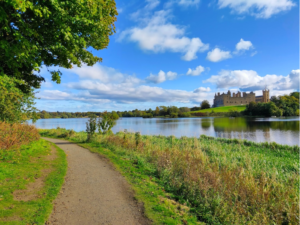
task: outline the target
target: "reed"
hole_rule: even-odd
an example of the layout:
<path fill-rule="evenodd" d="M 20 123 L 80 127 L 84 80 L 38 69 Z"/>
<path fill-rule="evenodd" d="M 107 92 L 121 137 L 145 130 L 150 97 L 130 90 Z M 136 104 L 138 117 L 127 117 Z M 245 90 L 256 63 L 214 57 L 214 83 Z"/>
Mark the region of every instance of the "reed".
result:
<path fill-rule="evenodd" d="M 168 137 L 162 136 L 141 136 L 136 134 L 119 132 L 115 135 L 97 135 L 93 141 L 121 156 L 126 155 L 133 159 L 133 163 L 138 164 L 148 163 L 153 166 L 156 176 L 167 191 L 174 194 L 176 200 L 182 203 L 186 203 L 197 216 L 198 220 L 211 224 L 299 224 L 299 146 L 285 146 L 274 143 L 255 143 L 246 141 L 210 138 L 205 136 L 198 138 L 191 138 L 183 137 L 179 139 L 172 136 Z M 42 135 L 56 135 L 68 132 L 67 130 L 43 130 Z M 84 140 L 85 132 L 75 133 L 71 139 L 75 141 Z"/>

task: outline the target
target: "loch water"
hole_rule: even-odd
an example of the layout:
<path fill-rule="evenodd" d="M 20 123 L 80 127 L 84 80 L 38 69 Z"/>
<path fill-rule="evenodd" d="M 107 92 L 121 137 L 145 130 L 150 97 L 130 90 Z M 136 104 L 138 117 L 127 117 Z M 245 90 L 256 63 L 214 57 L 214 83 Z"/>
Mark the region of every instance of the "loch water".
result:
<path fill-rule="evenodd" d="M 162 135 L 166 136 L 173 135 L 177 137 L 185 136 L 190 137 L 198 137 L 203 134 L 209 136 L 225 138 L 230 138 L 245 139 L 257 142 L 276 142 L 280 144 L 295 145 L 299 145 L 299 117 L 266 118 L 252 118 L 238 117 L 234 118 L 222 117 L 183 118 L 146 118 L 148 119 L 132 117 L 133 118 L 120 118 L 112 130 L 114 133 L 126 130 L 132 132 L 141 132 L 142 135 Z M 50 129 L 59 127 L 68 129 L 72 129 L 76 131 L 85 131 L 88 118 L 74 118 L 64 119 L 56 118 L 54 119 L 39 119 L 35 124 L 36 128 Z M 28 123 L 33 124 L 30 120 Z"/>

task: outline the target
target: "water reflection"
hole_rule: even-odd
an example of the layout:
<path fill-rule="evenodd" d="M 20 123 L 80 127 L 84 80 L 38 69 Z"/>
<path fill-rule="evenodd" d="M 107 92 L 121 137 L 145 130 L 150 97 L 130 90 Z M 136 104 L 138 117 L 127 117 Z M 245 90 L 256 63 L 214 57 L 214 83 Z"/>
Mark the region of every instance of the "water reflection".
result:
<path fill-rule="evenodd" d="M 139 118 L 122 118 L 118 120 L 116 125 L 113 129 L 113 132 L 117 132 L 126 129 L 132 132 L 140 131 L 143 134 L 156 135 L 160 134 L 165 136 L 174 135 L 178 137 L 185 136 L 193 136 L 198 137 L 203 134 L 216 137 L 227 138 L 247 139 L 253 141 L 259 142 L 268 141 L 274 141 L 281 144 L 295 145 L 299 145 L 299 117 L 279 118 L 221 118 L 205 117 L 203 118 L 168 118 L 170 119 L 158 118 L 147 119 Z M 39 128 L 51 128 L 62 127 L 68 129 L 72 129 L 76 131 L 85 131 L 86 127 L 87 118 L 77 118 L 75 119 L 41 119 L 37 121 L 36 126 Z"/>

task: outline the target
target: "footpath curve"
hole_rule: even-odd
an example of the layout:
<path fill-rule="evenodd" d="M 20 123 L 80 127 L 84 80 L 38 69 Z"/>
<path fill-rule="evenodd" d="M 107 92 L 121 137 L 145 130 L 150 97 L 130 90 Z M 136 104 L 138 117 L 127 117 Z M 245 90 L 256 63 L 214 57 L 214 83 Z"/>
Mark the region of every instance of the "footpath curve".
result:
<path fill-rule="evenodd" d="M 68 168 L 64 184 L 60 193 L 54 201 L 54 209 L 46 224 L 61 225 L 146 225 L 151 224 L 149 220 L 143 216 L 143 206 L 137 203 L 134 199 L 133 191 L 123 176 L 115 170 L 111 163 L 106 159 L 88 150 L 68 141 L 48 138 L 43 139 L 52 142 L 62 149 L 67 154 Z"/>

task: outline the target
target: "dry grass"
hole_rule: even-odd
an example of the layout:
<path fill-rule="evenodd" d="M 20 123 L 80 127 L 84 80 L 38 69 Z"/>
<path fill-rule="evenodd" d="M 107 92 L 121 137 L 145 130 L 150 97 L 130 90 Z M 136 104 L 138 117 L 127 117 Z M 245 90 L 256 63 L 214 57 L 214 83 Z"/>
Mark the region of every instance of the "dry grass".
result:
<path fill-rule="evenodd" d="M 256 176 L 252 173 L 251 168 L 247 169 L 240 166 L 229 166 L 215 161 L 211 161 L 207 154 L 201 149 L 201 142 L 194 138 L 194 143 L 184 143 L 180 146 L 176 145 L 173 147 L 164 149 L 146 142 L 141 142 L 136 147 L 134 137 L 129 138 L 118 136 L 110 136 L 105 139 L 107 143 L 119 146 L 123 148 L 134 149 L 142 155 L 147 155 L 148 159 L 155 164 L 159 176 L 168 183 L 176 194 L 181 195 L 190 200 L 194 207 L 201 205 L 200 217 L 209 217 L 202 219 L 209 220 L 217 220 L 223 223 L 230 224 L 269 224 L 273 223 L 278 224 L 298 224 L 299 220 L 298 215 L 299 211 L 298 206 L 299 199 L 295 190 L 295 185 L 298 181 L 298 174 L 296 173 L 287 180 L 286 184 L 277 179 L 276 172 L 272 174 L 267 174 L 263 171 Z"/>
<path fill-rule="evenodd" d="M 172 136 L 168 137 L 158 136 L 143 136 L 121 133 L 114 135 L 99 135 L 95 137 L 94 141 L 122 155 L 126 154 L 138 160 L 138 163 L 150 163 L 157 172 L 157 176 L 164 185 L 166 190 L 175 194 L 178 200 L 187 202 L 192 211 L 197 215 L 199 220 L 212 224 L 299 224 L 299 198 L 298 194 L 299 186 L 299 147 L 293 147 L 245 142 L 234 142 L 226 143 L 226 141 L 207 138 L 184 138 L 178 139 Z M 84 140 L 86 134 L 82 132 L 74 135 L 73 140 Z M 50 130 L 49 134 L 61 134 L 69 131 L 57 130 Z"/>
<path fill-rule="evenodd" d="M 0 122 L 0 149 L 3 150 L 7 150 L 18 149 L 21 145 L 25 145 L 40 138 L 38 131 L 34 126 L 25 124 L 17 124 L 19 123 L 12 124 L 4 122 Z"/>

